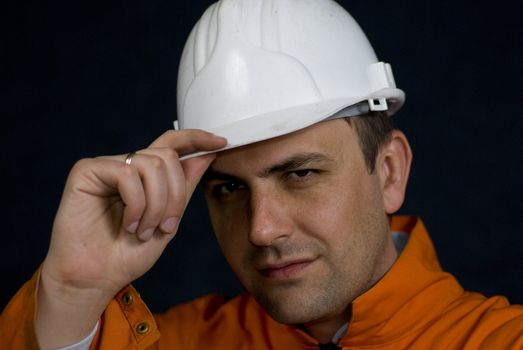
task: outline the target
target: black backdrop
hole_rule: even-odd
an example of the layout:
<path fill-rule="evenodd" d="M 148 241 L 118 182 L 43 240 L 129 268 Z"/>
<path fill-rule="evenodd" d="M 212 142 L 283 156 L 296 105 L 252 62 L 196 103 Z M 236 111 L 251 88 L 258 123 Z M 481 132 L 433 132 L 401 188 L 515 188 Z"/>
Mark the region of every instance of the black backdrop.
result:
<path fill-rule="evenodd" d="M 414 0 L 410 1 L 342 1 L 365 30 L 380 59 L 392 63 L 397 84 L 407 92 L 407 104 L 394 118 L 410 139 L 415 156 L 406 202 L 401 212 L 422 216 L 431 233 L 444 268 L 455 274 L 466 288 L 489 294 L 505 294 L 512 302 L 523 303 L 523 241 L 521 173 L 523 169 L 522 131 L 523 33 L 520 11 L 516 1 L 469 1 Z M 11 1 L 7 8 L 7 42 L 4 48 L 6 79 L 2 79 L 2 153 L 3 203 L 0 307 L 2 307 L 45 258 L 53 218 L 68 171 L 77 159 L 105 154 L 119 154 L 142 148 L 171 126 L 176 114 L 175 97 L 177 65 L 185 39 L 194 23 L 211 1 L 38 1 Z M 199 191 L 193 199 L 177 236 L 151 271 L 135 283 L 152 310 L 161 311 L 172 305 L 211 292 L 231 295 L 242 289 L 221 256 L 211 231 L 203 199 Z"/>

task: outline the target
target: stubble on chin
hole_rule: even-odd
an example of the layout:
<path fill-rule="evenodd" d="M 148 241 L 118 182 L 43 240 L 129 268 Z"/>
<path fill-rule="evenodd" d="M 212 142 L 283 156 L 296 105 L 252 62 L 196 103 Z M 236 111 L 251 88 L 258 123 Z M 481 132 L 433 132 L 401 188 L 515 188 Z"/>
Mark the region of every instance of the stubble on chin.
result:
<path fill-rule="evenodd" d="M 341 298 L 339 292 L 341 287 L 331 271 L 328 275 L 324 275 L 319 278 L 316 276 L 309 276 L 310 280 L 306 278 L 302 280 L 299 280 L 263 288 L 252 288 L 250 291 L 254 298 L 275 321 L 285 324 L 303 324 L 315 321 L 345 309 L 349 304 L 345 298 Z"/>

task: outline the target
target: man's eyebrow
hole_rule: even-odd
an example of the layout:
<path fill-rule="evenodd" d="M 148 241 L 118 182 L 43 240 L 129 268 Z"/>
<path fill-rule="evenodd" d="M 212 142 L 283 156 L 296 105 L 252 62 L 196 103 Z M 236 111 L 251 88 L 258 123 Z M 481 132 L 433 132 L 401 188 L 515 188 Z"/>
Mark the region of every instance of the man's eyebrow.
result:
<path fill-rule="evenodd" d="M 284 172 L 295 169 L 314 163 L 330 163 L 335 161 L 323 153 L 299 153 L 285 159 L 280 162 L 269 167 L 257 173 L 257 176 L 262 177 L 267 177 L 274 173 L 279 173 Z"/>
<path fill-rule="evenodd" d="M 229 182 L 237 182 L 241 181 L 238 177 L 225 173 L 215 170 L 209 168 L 203 175 L 201 181 L 202 185 L 212 180 L 217 180 Z"/>
<path fill-rule="evenodd" d="M 256 175 L 263 178 L 275 173 L 288 171 L 299 168 L 312 163 L 329 163 L 334 162 L 334 160 L 322 153 L 297 153 L 257 173 Z M 202 183 L 204 183 L 213 180 L 217 180 L 235 182 L 241 182 L 240 178 L 233 175 L 209 168 L 204 174 L 202 178 Z"/>

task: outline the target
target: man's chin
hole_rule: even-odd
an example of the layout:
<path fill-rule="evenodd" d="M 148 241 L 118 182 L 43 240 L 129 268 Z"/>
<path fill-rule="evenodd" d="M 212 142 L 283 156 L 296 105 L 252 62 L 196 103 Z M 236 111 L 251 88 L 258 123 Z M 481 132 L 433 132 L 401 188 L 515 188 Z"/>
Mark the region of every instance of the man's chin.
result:
<path fill-rule="evenodd" d="M 286 310 L 277 309 L 279 310 L 272 309 L 274 310 L 269 310 L 264 307 L 268 315 L 274 320 L 279 323 L 289 325 L 295 325 L 308 323 L 314 320 L 315 318 L 303 312 L 303 310 L 298 314 L 294 312 L 290 312 Z"/>
<path fill-rule="evenodd" d="M 269 297 L 266 295 L 258 295 L 252 294 L 257 301 L 272 319 L 279 323 L 291 325 L 296 324 L 301 324 L 313 321 L 318 317 L 322 317 L 316 313 L 322 314 L 320 310 L 313 311 L 314 308 L 312 308 L 304 302 L 299 302 L 303 298 L 289 296 L 284 298 L 282 297 Z"/>

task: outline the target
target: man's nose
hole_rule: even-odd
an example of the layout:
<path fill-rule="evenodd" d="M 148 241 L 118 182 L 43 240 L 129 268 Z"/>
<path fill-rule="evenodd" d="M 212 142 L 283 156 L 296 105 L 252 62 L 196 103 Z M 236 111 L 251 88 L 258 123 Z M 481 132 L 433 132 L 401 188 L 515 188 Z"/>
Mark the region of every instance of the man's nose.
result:
<path fill-rule="evenodd" d="M 280 198 L 269 193 L 263 193 L 251 194 L 251 217 L 249 239 L 251 243 L 257 246 L 269 246 L 279 240 L 285 239 L 292 234 L 293 227 L 292 218 L 287 204 Z"/>

